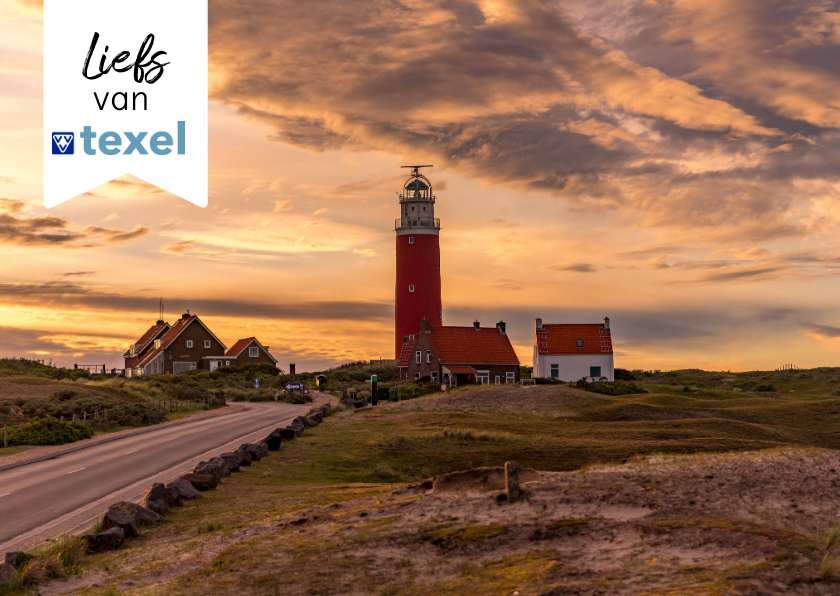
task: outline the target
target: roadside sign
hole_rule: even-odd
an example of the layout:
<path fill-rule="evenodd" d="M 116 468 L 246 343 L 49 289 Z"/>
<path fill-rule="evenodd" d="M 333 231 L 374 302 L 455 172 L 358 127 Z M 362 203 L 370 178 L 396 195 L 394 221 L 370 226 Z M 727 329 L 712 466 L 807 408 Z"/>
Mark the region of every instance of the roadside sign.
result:
<path fill-rule="evenodd" d="M 373 383 L 375 383 L 379 380 L 378 379 L 377 375 L 372 375 L 371 378 L 371 382 Z"/>
<path fill-rule="evenodd" d="M 259 379 L 255 379 L 255 388 L 259 388 L 260 384 L 260 383 Z"/>
<path fill-rule="evenodd" d="M 443 392 L 447 391 L 447 384 L 443 383 L 445 384 L 441 384 L 441 391 Z"/>
<path fill-rule="evenodd" d="M 287 384 L 286 387 L 287 390 L 300 390 L 304 388 L 304 384 Z"/>

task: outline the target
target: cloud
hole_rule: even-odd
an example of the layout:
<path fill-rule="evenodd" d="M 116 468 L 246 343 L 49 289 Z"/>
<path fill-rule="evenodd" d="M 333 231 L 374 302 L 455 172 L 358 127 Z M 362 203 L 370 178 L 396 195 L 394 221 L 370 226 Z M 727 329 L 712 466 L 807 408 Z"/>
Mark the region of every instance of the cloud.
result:
<path fill-rule="evenodd" d="M 97 271 L 76 271 L 74 272 L 68 272 L 61 274 L 63 278 L 64 277 L 70 277 L 89 276 L 98 273 Z"/>
<path fill-rule="evenodd" d="M 288 200 L 284 200 L 280 201 L 274 201 L 275 206 L 274 208 L 274 212 L 278 212 L 290 210 L 292 209 L 292 201 Z"/>
<path fill-rule="evenodd" d="M 801 326 L 803 333 L 815 339 L 822 340 L 835 339 L 840 337 L 840 327 L 810 323 L 803 323 Z"/>
<path fill-rule="evenodd" d="M 148 235 L 150 229 L 139 225 L 129 232 L 94 226 L 88 226 L 79 231 L 70 230 L 70 224 L 66 219 L 53 215 L 26 216 L 22 213 L 28 209 L 28 204 L 17 199 L 1 198 L 0 203 L 0 243 L 21 246 L 50 246 L 68 248 L 89 248 L 98 246 L 117 245 Z"/>
<path fill-rule="evenodd" d="M 353 254 L 359 255 L 363 257 L 373 257 L 377 255 L 376 251 L 372 249 L 353 249 Z"/>
<path fill-rule="evenodd" d="M 567 271 L 583 273 L 592 273 L 597 272 L 598 268 L 593 265 L 586 263 L 573 263 L 575 264 L 563 265 L 556 265 L 545 267 L 547 269 L 557 271 Z"/>
<path fill-rule="evenodd" d="M 353 321 L 387 321 L 393 319 L 393 306 L 392 302 L 334 301 L 315 301 L 279 303 L 253 302 L 220 298 L 215 299 L 175 296 L 166 299 L 168 309 L 174 307 L 176 313 L 188 309 L 200 316 L 214 316 L 253 319 Z M 92 287 L 64 281 L 41 283 L 0 283 L 0 304 L 20 306 L 25 305 L 46 309 L 67 310 L 89 309 L 106 312 L 157 312 L 157 299 L 105 291 L 98 287 Z"/>

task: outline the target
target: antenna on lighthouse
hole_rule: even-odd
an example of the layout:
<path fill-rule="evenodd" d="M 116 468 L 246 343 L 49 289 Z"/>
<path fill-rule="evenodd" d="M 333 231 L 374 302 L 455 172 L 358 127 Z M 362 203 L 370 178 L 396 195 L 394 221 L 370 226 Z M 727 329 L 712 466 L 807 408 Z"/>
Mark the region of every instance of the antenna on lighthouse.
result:
<path fill-rule="evenodd" d="M 421 175 L 419 171 L 420 168 L 431 167 L 435 167 L 432 165 L 409 165 L 407 166 L 401 166 L 401 168 L 410 168 L 413 170 L 411 175 L 416 178 L 416 177 L 420 177 Z"/>

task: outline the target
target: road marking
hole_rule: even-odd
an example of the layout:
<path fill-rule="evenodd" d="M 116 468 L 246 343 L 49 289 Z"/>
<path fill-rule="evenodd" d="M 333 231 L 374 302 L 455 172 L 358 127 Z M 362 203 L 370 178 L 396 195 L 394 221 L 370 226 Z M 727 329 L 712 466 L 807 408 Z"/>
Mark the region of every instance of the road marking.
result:
<path fill-rule="evenodd" d="M 82 468 L 75 470 L 68 473 L 68 475 L 72 474 L 79 471 L 85 470 L 87 468 Z"/>
<path fill-rule="evenodd" d="M 139 450 L 134 450 L 130 452 L 127 452 L 126 455 L 128 455 L 136 452 L 140 450 L 138 449 Z"/>
<path fill-rule="evenodd" d="M 180 437 L 175 437 L 166 441 L 164 442 L 169 442 L 177 439 Z"/>
<path fill-rule="evenodd" d="M 1 495 L 0 494 L 0 498 L 7 496 L 12 493 L 6 493 Z"/>

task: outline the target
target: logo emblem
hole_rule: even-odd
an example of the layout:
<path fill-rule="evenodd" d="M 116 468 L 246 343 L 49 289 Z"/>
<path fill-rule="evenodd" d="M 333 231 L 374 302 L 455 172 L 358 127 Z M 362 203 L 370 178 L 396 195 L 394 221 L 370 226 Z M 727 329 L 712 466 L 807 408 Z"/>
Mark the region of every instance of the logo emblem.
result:
<path fill-rule="evenodd" d="M 54 132 L 52 135 L 52 154 L 74 154 L 74 133 L 70 132 Z"/>

